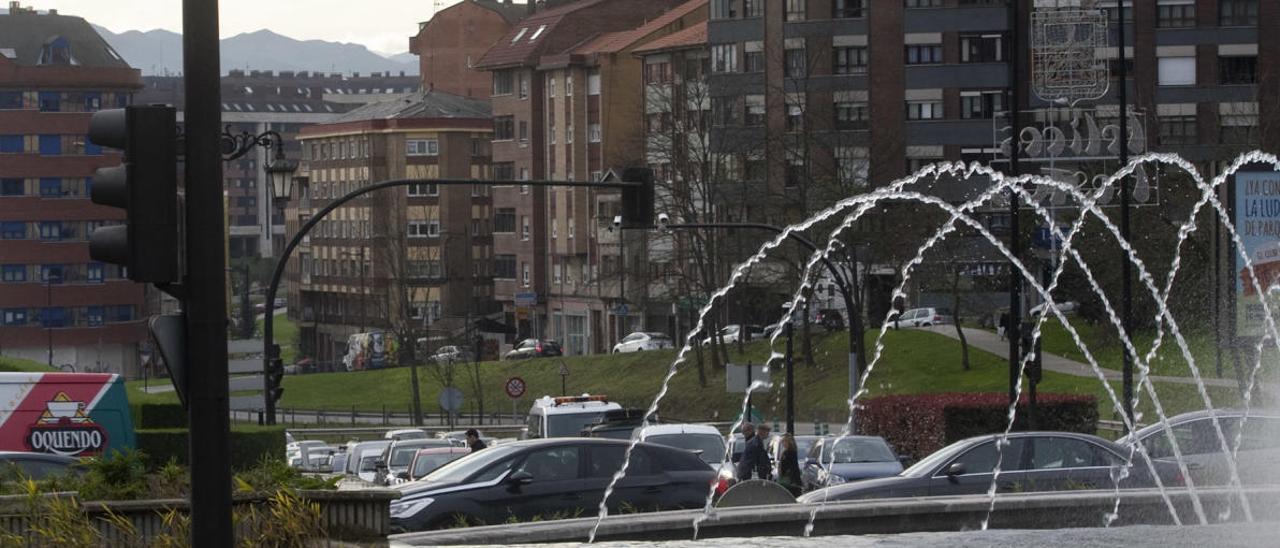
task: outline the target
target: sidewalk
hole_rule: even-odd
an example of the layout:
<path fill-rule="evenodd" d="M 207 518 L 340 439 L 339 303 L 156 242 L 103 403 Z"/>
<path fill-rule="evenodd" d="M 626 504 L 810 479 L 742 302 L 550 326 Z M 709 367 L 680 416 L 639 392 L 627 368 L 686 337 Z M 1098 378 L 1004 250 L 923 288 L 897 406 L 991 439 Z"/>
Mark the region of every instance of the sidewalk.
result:
<path fill-rule="evenodd" d="M 1007 340 L 1001 340 L 997 334 L 985 330 L 970 328 L 963 328 L 967 342 L 972 347 L 1003 357 L 1008 356 L 1009 348 Z M 1067 359 L 1053 354 L 1043 353 L 1042 364 L 1044 370 L 1075 376 L 1096 378 L 1097 374 L 1090 365 Z M 1193 377 L 1151 375 L 1151 382 L 1196 385 Z M 1210 378 L 1201 378 L 1206 386 L 1238 388 L 1236 379 Z M 955 325 L 935 326 L 921 329 L 943 335 L 958 340 Z M 1121 371 L 1103 368 L 1102 372 L 1107 380 L 1119 380 L 1123 377 Z M 1274 383 L 1260 383 L 1268 390 L 1275 390 L 1278 386 Z"/>

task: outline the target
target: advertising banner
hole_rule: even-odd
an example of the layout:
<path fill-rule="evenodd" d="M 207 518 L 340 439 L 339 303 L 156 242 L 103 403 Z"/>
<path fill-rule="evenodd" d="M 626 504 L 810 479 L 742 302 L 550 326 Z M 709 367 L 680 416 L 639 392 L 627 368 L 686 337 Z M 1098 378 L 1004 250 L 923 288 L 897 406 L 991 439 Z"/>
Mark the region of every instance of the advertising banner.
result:
<path fill-rule="evenodd" d="M 29 451 L 78 457 L 107 455 L 109 450 L 122 450 L 136 444 L 122 378 L 113 374 L 26 373 L 0 373 L 0 451 Z"/>
<path fill-rule="evenodd" d="M 1235 176 L 1235 227 L 1243 243 L 1243 248 L 1236 254 L 1235 283 L 1237 296 L 1236 313 L 1236 332 L 1238 337 L 1258 337 L 1263 335 L 1264 319 L 1263 296 L 1258 294 L 1242 254 L 1248 255 L 1256 275 L 1273 313 L 1280 311 L 1278 293 L 1269 289 L 1280 280 L 1280 172 L 1238 172 Z"/>

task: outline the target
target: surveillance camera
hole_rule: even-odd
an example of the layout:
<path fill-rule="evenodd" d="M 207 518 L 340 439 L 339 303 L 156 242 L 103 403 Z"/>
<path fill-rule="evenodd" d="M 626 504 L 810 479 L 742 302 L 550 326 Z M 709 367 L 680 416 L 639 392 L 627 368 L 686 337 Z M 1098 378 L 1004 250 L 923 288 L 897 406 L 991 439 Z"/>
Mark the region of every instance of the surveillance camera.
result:
<path fill-rule="evenodd" d="M 613 227 L 618 228 L 622 227 L 622 216 L 618 215 L 616 215 L 613 219 Z"/>
<path fill-rule="evenodd" d="M 670 223 L 670 219 L 669 215 L 665 213 L 658 214 L 657 220 L 660 228 L 666 229 Z"/>

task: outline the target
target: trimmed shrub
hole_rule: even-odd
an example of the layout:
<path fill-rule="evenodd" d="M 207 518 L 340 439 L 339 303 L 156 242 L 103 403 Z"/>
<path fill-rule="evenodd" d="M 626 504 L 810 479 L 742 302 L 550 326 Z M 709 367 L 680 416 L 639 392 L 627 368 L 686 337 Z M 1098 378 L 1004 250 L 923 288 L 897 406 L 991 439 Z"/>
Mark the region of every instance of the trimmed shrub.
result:
<path fill-rule="evenodd" d="M 284 427 L 254 427 L 233 428 L 230 438 L 231 464 L 233 469 L 241 470 L 255 467 L 264 457 L 283 459 L 285 447 Z M 137 435 L 138 449 L 149 457 L 148 462 L 153 469 L 162 466 L 171 460 L 182 465 L 189 465 L 188 432 L 184 429 L 157 429 L 155 430 L 138 430 Z"/>
<path fill-rule="evenodd" d="M 187 427 L 187 413 L 180 403 L 140 403 L 130 405 L 135 429 L 140 430 L 183 428 Z"/>
<path fill-rule="evenodd" d="M 899 453 L 920 459 L 952 443 L 969 437 L 1003 432 L 1007 424 L 1008 400 L 1005 393 L 939 393 L 927 394 L 888 396 L 870 399 L 858 410 L 859 433 L 881 436 Z M 1037 430 L 1095 433 L 1098 416 L 1095 396 L 1089 395 L 1039 394 L 1037 401 Z M 1019 401 L 1013 431 L 1028 430 L 1026 396 Z"/>

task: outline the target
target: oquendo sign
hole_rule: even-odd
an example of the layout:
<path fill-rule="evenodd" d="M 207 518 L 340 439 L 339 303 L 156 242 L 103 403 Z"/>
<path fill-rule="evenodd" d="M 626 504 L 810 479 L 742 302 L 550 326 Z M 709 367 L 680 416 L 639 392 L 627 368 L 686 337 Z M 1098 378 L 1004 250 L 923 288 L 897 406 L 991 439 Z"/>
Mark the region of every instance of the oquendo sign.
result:
<path fill-rule="evenodd" d="M 47 373 L 0 373 L 0 450 L 37 452 L 79 457 L 104 455 L 113 450 L 121 450 L 135 446 L 135 437 L 122 377 L 112 374 Z"/>

